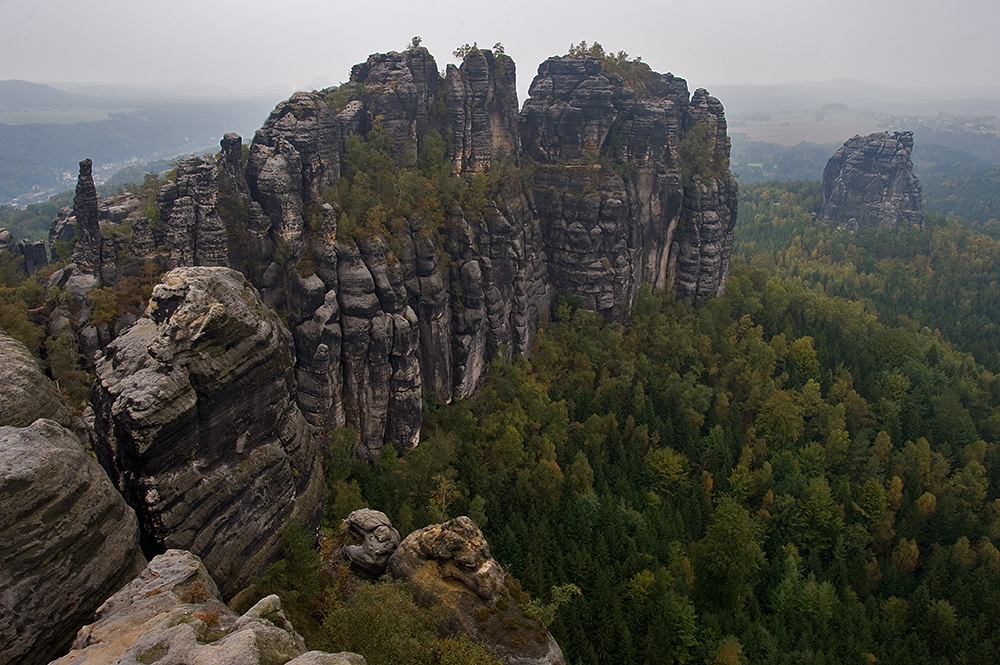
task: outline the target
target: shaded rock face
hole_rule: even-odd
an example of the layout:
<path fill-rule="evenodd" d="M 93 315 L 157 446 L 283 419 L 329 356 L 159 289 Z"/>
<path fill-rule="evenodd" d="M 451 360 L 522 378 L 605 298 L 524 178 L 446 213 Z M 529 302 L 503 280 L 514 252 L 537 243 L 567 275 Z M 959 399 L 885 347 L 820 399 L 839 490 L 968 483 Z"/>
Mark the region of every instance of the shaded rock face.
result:
<path fill-rule="evenodd" d="M 73 205 L 73 216 L 75 217 L 76 233 L 78 240 L 73 253 L 73 260 L 83 273 L 96 276 L 101 272 L 101 239 L 99 225 L 98 199 L 92 175 L 92 163 L 89 158 L 79 162 L 79 173 Z"/>
<path fill-rule="evenodd" d="M 193 267 L 174 269 L 155 287 L 145 316 L 108 346 L 98 362 L 94 395 L 99 459 L 140 518 L 144 546 L 151 554 L 166 548 L 185 548 L 198 554 L 228 595 L 247 585 L 278 554 L 282 524 L 292 515 L 312 524 L 317 518 L 323 490 L 315 443 L 295 400 L 294 359 L 287 330 L 241 274 L 227 268 Z"/>
<path fill-rule="evenodd" d="M 361 540 L 361 544 L 344 546 L 342 553 L 344 557 L 367 574 L 377 578 L 385 572 L 390 557 L 400 543 L 400 534 L 392 525 L 387 516 L 383 512 L 367 509 L 361 509 L 352 512 L 344 521 L 350 534 Z"/>
<path fill-rule="evenodd" d="M 921 187 L 912 167 L 911 156 L 913 144 L 913 132 L 895 132 L 891 135 L 887 133 L 874 133 L 865 137 L 857 136 L 847 141 L 829 160 L 823 175 L 823 187 L 824 201 L 820 217 L 824 221 L 841 224 L 853 229 L 864 227 L 892 228 L 901 223 L 923 225 Z"/>
<path fill-rule="evenodd" d="M 468 517 L 462 516 L 445 523 L 418 530 L 406 537 L 389 560 L 389 571 L 395 579 L 405 581 L 418 604 L 439 610 L 448 631 L 467 634 L 473 640 L 482 644 L 505 662 L 523 665 L 563 662 L 563 655 L 558 645 L 540 622 L 525 615 L 517 605 L 519 592 L 497 562 L 491 557 L 488 544 L 477 526 Z"/>
<path fill-rule="evenodd" d="M 44 242 L 40 241 L 31 242 L 27 240 L 15 241 L 10 231 L 0 226 L 0 256 L 7 251 L 14 257 L 23 257 L 23 261 L 20 266 L 20 271 L 24 274 L 30 275 L 35 273 L 41 268 L 48 264 L 48 260 Z"/>
<path fill-rule="evenodd" d="M 585 307 L 619 317 L 632 303 L 641 283 L 646 282 L 657 288 L 673 287 L 678 296 L 693 302 L 722 291 L 728 274 L 736 209 L 736 182 L 728 173 L 729 143 L 722 104 L 699 88 L 689 100 L 686 81 L 668 74 L 647 86 L 641 99 L 615 74 L 603 72 L 601 62 L 592 58 L 551 58 L 540 66 L 520 116 L 521 148 L 539 164 L 551 165 L 535 173 L 534 198 L 542 228 L 552 284 L 558 292 L 578 295 Z M 703 153 L 707 169 L 697 173 L 681 158 L 685 142 Z"/>
<path fill-rule="evenodd" d="M 157 193 L 157 202 L 164 230 L 163 240 L 169 252 L 167 269 L 183 266 L 228 266 L 227 232 L 216 209 L 218 191 L 216 166 L 214 162 L 192 156 L 178 162 L 176 181 L 167 184 Z"/>
<path fill-rule="evenodd" d="M 135 517 L 97 463 L 85 453 L 78 437 L 52 420 L 40 419 L 25 427 L 0 427 L 0 562 L 0 665 L 45 663 L 67 647 L 73 635 L 104 599 L 137 573 L 146 564 L 138 545 L 138 528 Z"/>
<path fill-rule="evenodd" d="M 267 596 L 241 616 L 237 616 L 222 601 L 216 584 L 201 561 L 190 552 L 172 549 L 154 558 L 138 576 L 112 596 L 97 610 L 96 621 L 80 630 L 70 652 L 52 665 L 144 664 L 173 665 L 213 665 L 219 663 L 237 663 L 249 665 L 315 664 L 330 665 L 364 665 L 364 658 L 356 654 L 326 654 L 306 651 L 304 640 L 294 629 L 286 617 L 277 596 Z"/>

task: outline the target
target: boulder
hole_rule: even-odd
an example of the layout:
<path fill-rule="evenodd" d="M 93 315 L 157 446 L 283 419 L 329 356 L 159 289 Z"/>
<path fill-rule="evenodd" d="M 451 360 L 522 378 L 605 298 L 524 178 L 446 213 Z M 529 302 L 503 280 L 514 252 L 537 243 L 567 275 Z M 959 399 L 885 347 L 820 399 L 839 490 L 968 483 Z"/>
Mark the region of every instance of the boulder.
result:
<path fill-rule="evenodd" d="M 24 345 L 0 329 L 0 357 L 3 361 L 0 365 L 0 426 L 26 427 L 39 418 L 47 418 L 56 422 L 65 427 L 71 427 L 71 414 L 63 402 L 56 385 L 43 374 L 35 359 Z"/>
<path fill-rule="evenodd" d="M 355 537 L 361 539 L 361 545 L 346 545 L 342 551 L 344 557 L 367 574 L 377 578 L 385 572 L 390 557 L 400 543 L 400 534 L 392 525 L 387 516 L 383 512 L 367 509 L 360 509 L 352 512 L 344 521 L 349 532 Z"/>
<path fill-rule="evenodd" d="M 146 564 L 138 545 L 138 529 L 136 518 L 95 460 L 88 456 L 76 435 L 53 421 L 41 417 L 25 427 L 0 426 L 0 618 L 0 665 L 45 663 L 66 648 L 73 636 L 105 598 L 134 576 Z"/>

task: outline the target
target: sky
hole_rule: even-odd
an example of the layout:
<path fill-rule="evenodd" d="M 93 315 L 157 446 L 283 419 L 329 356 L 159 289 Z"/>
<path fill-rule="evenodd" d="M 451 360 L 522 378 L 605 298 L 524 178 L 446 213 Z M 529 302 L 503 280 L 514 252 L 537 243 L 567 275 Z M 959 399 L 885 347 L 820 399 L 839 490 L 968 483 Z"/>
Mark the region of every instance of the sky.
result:
<path fill-rule="evenodd" d="M 206 92 L 269 91 L 278 94 L 333 85 L 349 79 L 350 67 L 375 52 L 405 49 L 413 36 L 419 35 L 442 69 L 455 60 L 451 53 L 464 42 L 489 47 L 500 41 L 516 63 L 521 102 L 539 63 L 583 40 L 600 42 L 607 50 L 639 56 L 656 70 L 687 78 L 690 88 L 740 84 L 776 84 L 850 78 L 886 86 L 952 89 L 1000 86 L 1000 3 L 995 0 L 739 0 L 654 0 L 553 2 L 546 0 L 439 1 L 285 0 L 274 2 L 255 0 L 0 0 L 0 78 L 54 84 L 74 82 L 170 87 L 198 83 Z"/>

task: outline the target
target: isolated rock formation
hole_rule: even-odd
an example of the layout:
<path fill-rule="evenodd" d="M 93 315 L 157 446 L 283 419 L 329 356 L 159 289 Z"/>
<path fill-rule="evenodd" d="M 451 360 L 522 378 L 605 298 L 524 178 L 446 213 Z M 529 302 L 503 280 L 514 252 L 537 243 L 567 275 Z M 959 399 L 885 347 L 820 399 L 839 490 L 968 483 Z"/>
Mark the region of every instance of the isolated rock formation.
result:
<path fill-rule="evenodd" d="M 321 503 L 322 480 L 315 443 L 295 400 L 294 358 L 288 333 L 275 313 L 263 305 L 256 291 L 241 274 L 227 268 L 190 267 L 172 270 L 154 290 L 146 315 L 108 346 L 97 365 L 97 382 L 94 392 L 99 440 L 98 457 L 139 517 L 145 549 L 151 554 L 166 548 L 187 548 L 201 557 L 226 594 L 233 594 L 259 575 L 279 551 L 282 526 L 291 515 L 314 524 Z"/>
<path fill-rule="evenodd" d="M 0 665 L 45 663 L 66 647 L 77 630 L 106 597 L 134 576 L 146 564 L 138 546 L 137 520 L 97 463 L 85 453 L 78 437 L 55 422 L 41 418 L 24 427 L 0 427 L 0 615 Z M 3 350 L 4 363 L 13 357 Z"/>
<path fill-rule="evenodd" d="M 81 629 L 69 653 L 51 665 L 157 664 L 162 665 L 214 665 L 224 663 L 252 665 L 364 665 L 364 658 L 356 654 L 326 654 L 306 651 L 305 643 L 286 618 L 277 595 L 267 596 L 239 617 L 224 604 L 214 581 L 200 560 L 190 552 L 172 549 L 154 558 L 137 577 L 107 600 L 97 611 L 97 621 Z"/>
<path fill-rule="evenodd" d="M 537 665 L 561 663 L 563 659 L 561 649 L 539 620 L 527 617 L 518 606 L 521 593 L 490 554 L 489 546 L 480 530 L 470 518 L 462 516 L 445 523 L 431 526 L 415 531 L 406 537 L 389 560 L 389 570 L 394 578 L 405 581 L 418 604 L 438 610 L 442 615 L 445 628 L 452 633 L 463 633 L 481 644 L 507 663 L 521 665 Z"/>
<path fill-rule="evenodd" d="M 837 223 L 852 229 L 867 227 L 892 228 L 898 224 L 923 225 L 921 189 L 910 158 L 913 145 L 913 132 L 895 132 L 891 135 L 885 132 L 850 138 L 829 160 L 823 175 L 824 202 L 820 216 L 823 221 Z"/>
<path fill-rule="evenodd" d="M 377 578 L 385 572 L 389 559 L 400 543 L 400 534 L 392 525 L 387 516 L 383 512 L 367 509 L 360 509 L 352 512 L 344 521 L 350 534 L 362 540 L 360 545 L 348 545 L 343 548 L 343 556 L 367 574 Z"/>
<path fill-rule="evenodd" d="M 10 231 L 0 226 L 0 257 L 7 251 L 14 257 L 24 257 L 19 269 L 23 274 L 32 275 L 47 264 L 48 260 L 44 242 L 27 240 L 15 241 Z"/>

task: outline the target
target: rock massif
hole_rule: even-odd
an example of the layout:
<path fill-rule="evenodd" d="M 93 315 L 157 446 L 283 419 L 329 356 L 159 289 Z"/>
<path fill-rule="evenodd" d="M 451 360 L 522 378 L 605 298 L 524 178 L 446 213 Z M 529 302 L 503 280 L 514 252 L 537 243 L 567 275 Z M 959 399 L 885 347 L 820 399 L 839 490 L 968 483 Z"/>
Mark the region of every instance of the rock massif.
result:
<path fill-rule="evenodd" d="M 829 160 L 823 175 L 823 189 L 824 199 L 821 217 L 824 221 L 838 223 L 853 229 L 865 227 L 892 228 L 899 224 L 923 225 L 923 214 L 920 183 L 914 173 L 910 156 L 913 145 L 913 132 L 895 132 L 891 135 L 887 133 L 874 133 L 864 137 L 856 136 L 849 140 Z"/>
<path fill-rule="evenodd" d="M 214 665 L 224 663 L 257 665 L 365 665 L 365 659 L 359 654 L 307 652 L 304 641 L 287 620 L 277 596 L 265 597 L 240 617 L 222 602 L 217 586 L 200 560 L 188 551 L 169 550 L 152 560 L 140 574 L 106 601 L 97 612 L 96 621 L 80 630 L 69 654 L 52 663 L 56 665 L 138 665 Z"/>
<path fill-rule="evenodd" d="M 538 322 L 560 296 L 570 296 L 611 318 L 625 315 L 644 281 L 694 302 L 722 291 L 728 274 L 737 189 L 728 169 L 729 144 L 722 105 L 702 89 L 689 94 L 685 80 L 641 68 L 641 85 L 618 74 L 609 61 L 587 56 L 551 58 L 540 66 L 528 100 L 519 114 L 513 61 L 503 53 L 472 48 L 458 67 L 449 66 L 442 77 L 430 52 L 417 46 L 402 53 L 375 54 L 353 68 L 350 81 L 337 88 L 298 93 L 277 106 L 247 148 L 237 135 L 226 135 L 217 158 L 192 158 L 179 164 L 175 181 L 162 188 L 154 211 L 136 211 L 91 233 L 93 212 L 84 171 L 75 211 L 77 269 L 107 288 L 149 266 L 224 265 L 242 271 L 258 289 L 265 303 L 283 312 L 293 338 L 298 405 L 307 421 L 321 430 L 351 424 L 359 433 L 358 455 L 373 459 L 386 444 L 401 452 L 419 442 L 423 391 L 445 402 L 478 388 L 492 356 L 530 351 Z M 365 166 L 353 151 L 369 137 L 388 135 L 396 169 L 438 157 L 474 196 L 442 198 L 434 212 L 393 212 L 379 228 L 357 231 L 337 190 Z M 90 333 L 104 346 L 114 331 Z M 101 269 L 88 268 L 99 255 Z"/>
<path fill-rule="evenodd" d="M 323 494 L 316 445 L 295 400 L 294 360 L 289 334 L 276 314 L 264 306 L 257 292 L 240 273 L 227 268 L 191 267 L 173 269 L 155 289 L 144 317 L 109 345 L 97 363 L 96 405 L 99 459 L 140 519 L 145 550 L 152 553 L 168 548 L 190 549 L 201 557 L 226 594 L 237 592 L 277 556 L 284 521 L 293 516 L 314 524 Z"/>

